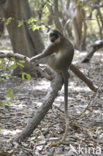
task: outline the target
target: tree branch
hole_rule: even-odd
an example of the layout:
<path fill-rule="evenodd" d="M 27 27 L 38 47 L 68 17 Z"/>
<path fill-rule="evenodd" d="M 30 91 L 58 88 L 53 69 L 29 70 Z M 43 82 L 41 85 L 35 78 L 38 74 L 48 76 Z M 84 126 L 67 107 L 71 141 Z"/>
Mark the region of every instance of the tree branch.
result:
<path fill-rule="evenodd" d="M 0 52 L 0 58 L 12 58 L 12 57 L 18 60 L 23 60 L 27 63 L 32 65 L 34 67 L 35 65 L 35 70 L 39 72 L 42 76 L 49 80 L 52 80 L 52 77 L 51 76 L 46 73 L 48 72 L 43 71 L 38 65 L 36 62 L 32 62 L 31 64 L 30 59 L 30 58 L 21 54 L 17 53 L 13 53 L 9 52 L 5 53 L 4 52 Z"/>
<path fill-rule="evenodd" d="M 91 45 L 92 48 L 83 59 L 81 62 L 84 63 L 88 63 L 91 59 L 94 53 L 101 48 L 103 48 L 103 40 L 99 40 L 97 41 Z"/>
<path fill-rule="evenodd" d="M 81 79 L 81 80 L 85 82 L 90 89 L 95 92 L 96 90 L 97 92 L 97 89 L 93 84 L 90 79 L 89 79 L 76 67 L 74 67 L 76 66 L 72 64 L 70 65 L 70 69 L 74 74 L 75 72 L 75 75 Z M 19 59 L 24 60 L 28 63 L 31 63 L 30 60 L 31 59 L 23 55 L 16 53 L 11 53 L 7 52 L 9 53 L 0 52 L 0 58 L 9 58 L 14 57 L 15 59 Z M 33 62 L 33 66 L 35 66 L 35 69 L 41 73 L 41 75 L 49 80 L 52 80 L 52 77 L 51 76 L 47 74 L 48 73 L 44 71 L 38 66 L 36 65 L 38 64 Z"/>
<path fill-rule="evenodd" d="M 49 110 L 51 108 L 54 101 L 58 94 L 58 92 L 61 88 L 63 83 L 62 81 L 62 77 L 61 75 L 57 75 L 54 80 L 54 82 L 52 82 L 51 87 L 49 89 L 48 93 L 45 98 L 45 100 L 42 105 L 36 113 L 37 114 L 34 114 L 33 118 L 30 120 L 29 121 L 27 125 L 24 129 L 14 140 L 15 141 L 19 142 L 25 140 L 25 138 L 30 136 L 35 129 L 36 127 L 37 129 L 37 127 L 41 121 L 45 116 Z"/>
<path fill-rule="evenodd" d="M 79 77 L 82 81 L 84 81 L 87 85 L 92 91 L 96 92 L 98 88 L 95 87 L 90 79 L 89 79 L 77 68 L 72 64 L 70 66 L 70 70 L 75 73 L 75 75 Z"/>
<path fill-rule="evenodd" d="M 24 60 L 28 62 L 30 62 L 30 58 L 18 53 L 14 53 L 8 52 L 4 53 L 6 52 L 0 52 L 0 58 L 12 58 L 12 57 L 16 59 Z"/>

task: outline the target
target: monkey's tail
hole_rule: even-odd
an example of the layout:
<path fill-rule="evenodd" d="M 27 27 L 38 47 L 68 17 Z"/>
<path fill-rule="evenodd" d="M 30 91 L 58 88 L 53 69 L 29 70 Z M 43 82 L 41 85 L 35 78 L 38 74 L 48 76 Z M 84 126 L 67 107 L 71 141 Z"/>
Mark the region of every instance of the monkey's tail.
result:
<path fill-rule="evenodd" d="M 65 119 L 65 125 L 66 123 L 65 131 L 64 135 L 62 139 L 65 140 L 66 137 L 68 133 L 69 127 L 69 123 L 68 110 L 68 80 L 70 76 L 67 70 L 65 71 L 63 71 L 63 75 L 64 85 L 64 105 Z"/>
<path fill-rule="evenodd" d="M 65 113 L 67 119 L 68 117 L 68 82 L 69 74 L 67 70 L 65 70 L 64 72 L 63 70 L 62 76 L 63 74 L 64 86 L 64 109 Z"/>

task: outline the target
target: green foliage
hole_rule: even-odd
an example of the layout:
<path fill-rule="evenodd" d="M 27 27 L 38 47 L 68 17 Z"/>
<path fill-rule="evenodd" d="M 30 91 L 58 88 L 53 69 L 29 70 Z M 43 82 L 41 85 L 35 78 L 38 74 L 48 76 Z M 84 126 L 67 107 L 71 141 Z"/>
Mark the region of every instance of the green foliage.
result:
<path fill-rule="evenodd" d="M 6 24 L 4 25 L 9 25 L 13 19 L 12 17 L 8 17 L 6 20 L 3 16 L 3 18 L 0 17 L 0 21 L 2 21 Z"/>
<path fill-rule="evenodd" d="M 6 62 L 4 58 L 0 58 L 0 69 L 6 69 Z"/>
<path fill-rule="evenodd" d="M 15 62 L 11 65 L 10 65 L 8 69 L 10 70 L 18 68 L 17 67 L 17 62 Z"/>
<path fill-rule="evenodd" d="M 49 10 L 47 5 L 45 5 L 44 8 L 45 14 L 49 14 Z"/>
<path fill-rule="evenodd" d="M 1 21 L 5 22 L 5 18 L 4 17 L 0 19 L 3 20 Z"/>
<path fill-rule="evenodd" d="M 24 65 L 25 61 L 23 60 L 16 61 L 14 58 L 10 58 L 11 63 L 10 61 L 8 66 L 7 59 L 2 59 L 1 57 L 0 62 L 0 68 L 3 69 L 7 70 L 8 69 L 10 71 L 16 69 L 18 67 L 24 68 Z M 8 89 L 6 93 L 7 97 L 7 99 L 6 100 L 2 100 L 1 103 L 3 106 L 9 106 L 13 104 L 13 100 L 14 94 L 13 96 L 13 91 L 10 87 L 10 89 Z M 31 75 L 24 72 L 22 74 L 22 80 L 28 79 L 29 81 L 31 79 Z M 0 82 L 1 82 L 3 78 L 9 79 L 10 77 L 9 73 L 11 72 L 7 73 L 6 72 L 2 74 L 0 78 Z"/>
<path fill-rule="evenodd" d="M 6 20 L 5 24 L 8 25 L 11 23 L 12 19 L 12 17 L 10 17 Z"/>
<path fill-rule="evenodd" d="M 12 89 L 8 89 L 7 92 L 7 94 L 8 100 L 4 100 L 6 101 L 2 100 L 1 103 L 4 107 L 5 106 L 7 105 L 8 106 L 9 106 L 13 104 L 13 90 Z"/>
<path fill-rule="evenodd" d="M 6 102 L 8 101 L 1 101 L 2 106 L 10 106 L 14 103 L 12 101 Z"/>
<path fill-rule="evenodd" d="M 45 28 L 44 27 L 44 25 L 39 25 L 41 26 L 37 25 L 37 19 L 36 19 L 32 17 L 30 19 L 29 17 L 27 24 L 28 22 L 29 28 L 30 29 L 34 30 L 33 31 L 41 29 Z"/>
<path fill-rule="evenodd" d="M 13 98 L 13 93 L 12 89 L 8 89 L 7 92 L 7 94 L 11 101 Z"/>
<path fill-rule="evenodd" d="M 19 62 L 16 62 L 18 67 L 19 66 L 22 68 L 24 68 L 24 65 L 22 65 L 26 62 L 24 60 L 24 62 L 19 60 Z"/>
<path fill-rule="evenodd" d="M 44 27 L 44 25 L 39 26 L 33 25 L 32 24 L 32 29 L 33 31 L 41 29 L 45 28 Z"/>
<path fill-rule="evenodd" d="M 9 66 L 8 70 L 9 68 L 9 70 L 16 69 L 19 65 L 19 67 L 24 68 L 24 65 L 25 61 L 23 60 L 15 61 L 15 59 L 13 58 L 10 60 L 14 62 Z"/>
<path fill-rule="evenodd" d="M 8 69 L 10 71 L 16 69 L 17 67 L 24 68 L 24 66 L 25 60 L 21 60 L 17 61 L 13 58 L 10 58 L 11 63 L 7 66 L 9 67 L 7 67 L 6 60 L 3 58 L 1 58 L 0 61 L 0 68 L 3 69 Z M 31 79 L 31 75 L 24 72 L 22 74 L 22 80 L 25 80 L 25 78 L 29 80 Z M 9 74 L 5 73 L 0 77 L 0 83 L 2 81 L 2 77 L 8 79 L 9 78 Z M 10 91 L 9 90 L 9 92 L 10 92 Z"/>
<path fill-rule="evenodd" d="M 28 79 L 29 81 L 31 79 L 31 75 L 24 72 L 22 72 L 22 80 Z"/>
<path fill-rule="evenodd" d="M 37 19 L 36 19 L 32 17 L 28 19 L 28 24 L 33 24 L 31 23 L 37 22 Z"/>
<path fill-rule="evenodd" d="M 7 103 L 3 100 L 2 99 L 1 103 L 4 107 L 6 104 Z"/>
<path fill-rule="evenodd" d="M 18 21 L 18 27 L 21 27 L 23 25 L 23 21 Z"/>

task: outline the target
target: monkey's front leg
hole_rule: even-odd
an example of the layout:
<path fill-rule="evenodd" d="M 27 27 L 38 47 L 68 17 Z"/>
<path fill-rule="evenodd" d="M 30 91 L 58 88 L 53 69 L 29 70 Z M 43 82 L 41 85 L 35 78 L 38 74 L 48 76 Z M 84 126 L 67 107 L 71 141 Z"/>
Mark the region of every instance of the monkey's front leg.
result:
<path fill-rule="evenodd" d="M 36 60 L 41 58 L 41 56 L 40 58 L 41 54 L 39 54 L 35 56 L 30 59 L 30 63 L 31 62 L 37 61 Z"/>

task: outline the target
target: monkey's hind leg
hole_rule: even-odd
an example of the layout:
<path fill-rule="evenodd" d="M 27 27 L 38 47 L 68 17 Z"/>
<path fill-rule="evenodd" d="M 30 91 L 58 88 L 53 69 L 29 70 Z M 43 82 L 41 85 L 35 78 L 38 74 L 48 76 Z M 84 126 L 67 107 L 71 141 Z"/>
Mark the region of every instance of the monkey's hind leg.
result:
<path fill-rule="evenodd" d="M 50 145 L 52 146 L 56 146 L 60 144 L 64 141 L 65 141 L 67 135 L 69 130 L 69 123 L 68 110 L 68 81 L 69 75 L 68 71 L 63 71 L 62 74 L 64 81 L 64 102 L 65 116 L 65 122 L 66 124 L 65 131 L 62 138 L 60 138 L 62 139 L 56 142 L 54 142 Z"/>
<path fill-rule="evenodd" d="M 69 128 L 69 122 L 66 118 L 66 124 L 65 131 L 62 137 L 59 141 L 51 143 L 50 147 L 51 146 L 52 147 L 57 146 L 63 143 L 63 140 L 64 142 L 68 134 Z"/>

